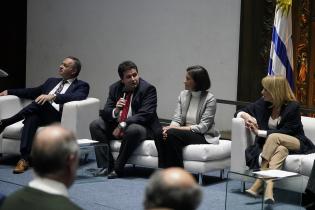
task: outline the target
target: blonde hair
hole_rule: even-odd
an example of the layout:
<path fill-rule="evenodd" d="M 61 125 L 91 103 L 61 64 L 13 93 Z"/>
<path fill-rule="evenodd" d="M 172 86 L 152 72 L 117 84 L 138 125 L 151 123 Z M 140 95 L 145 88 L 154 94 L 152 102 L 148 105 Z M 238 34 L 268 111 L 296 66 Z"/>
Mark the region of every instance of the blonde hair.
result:
<path fill-rule="evenodd" d="M 263 88 L 269 92 L 273 100 L 273 102 L 272 102 L 274 107 L 279 108 L 284 104 L 290 101 L 296 101 L 296 99 L 293 92 L 292 92 L 291 88 L 288 83 L 286 78 L 282 76 L 267 76 L 263 78 L 261 83 L 262 83 Z"/>

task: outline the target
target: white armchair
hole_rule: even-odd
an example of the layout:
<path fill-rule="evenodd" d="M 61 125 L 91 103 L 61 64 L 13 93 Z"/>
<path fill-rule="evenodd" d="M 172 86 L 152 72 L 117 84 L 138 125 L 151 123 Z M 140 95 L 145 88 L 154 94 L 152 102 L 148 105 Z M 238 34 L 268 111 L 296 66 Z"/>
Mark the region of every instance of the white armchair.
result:
<path fill-rule="evenodd" d="M 90 139 L 89 125 L 91 121 L 98 118 L 100 106 L 100 101 L 96 98 L 88 98 L 81 101 L 75 101 L 69 102 L 64 104 L 62 117 L 61 121 L 61 125 L 73 131 L 78 139 Z M 16 123 L 5 128 L 5 129 L 0 136 L 0 154 L 19 154 L 21 131 L 23 126 L 22 121 Z M 10 95 L 0 97 L 0 119 L 6 118 L 11 116 L 15 114 L 25 106 L 31 102 L 30 100 L 21 99 L 16 96 Z"/>
<path fill-rule="evenodd" d="M 232 142 L 231 155 L 231 171 L 239 172 L 243 172 L 247 168 L 245 160 L 245 150 L 248 146 L 253 144 L 255 139 L 253 134 L 247 129 L 246 129 L 244 120 L 241 118 L 232 118 L 232 134 L 231 138 Z M 283 166 L 283 170 L 294 172 L 301 174 L 302 178 L 302 183 L 284 182 L 277 187 L 299 192 L 304 192 L 308 180 L 310 175 L 314 159 L 315 159 L 315 153 L 311 154 L 292 154 L 287 157 Z M 301 117 L 301 119 L 306 136 L 315 144 L 315 118 L 305 117 Z"/>

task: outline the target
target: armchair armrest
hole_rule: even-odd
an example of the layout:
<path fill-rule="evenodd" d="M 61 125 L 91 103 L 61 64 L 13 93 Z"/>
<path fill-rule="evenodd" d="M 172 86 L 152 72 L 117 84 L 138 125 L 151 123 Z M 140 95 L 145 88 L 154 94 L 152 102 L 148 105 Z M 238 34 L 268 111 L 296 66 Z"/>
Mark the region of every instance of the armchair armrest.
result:
<path fill-rule="evenodd" d="M 95 98 L 87 98 L 87 99 L 79 101 L 75 101 L 69 102 L 64 104 L 63 108 L 63 112 L 61 121 L 61 125 L 68 129 L 72 130 L 76 135 L 77 139 L 89 139 L 91 138 L 89 129 L 89 125 L 91 122 L 99 117 L 100 101 L 99 99 Z"/>
<path fill-rule="evenodd" d="M 9 95 L 5 96 L 1 96 L 0 99 L 0 119 L 6 118 L 10 117 L 15 114 L 23 108 L 23 105 L 21 100 L 19 97 L 12 95 Z"/>
<path fill-rule="evenodd" d="M 240 172 L 245 170 L 247 166 L 246 167 L 245 154 L 245 150 L 248 146 L 253 144 L 255 139 L 253 134 L 245 127 L 245 123 L 244 119 L 240 118 L 233 118 L 232 121 L 232 134 L 231 138 L 232 142 L 231 149 L 231 170 L 236 172 L 238 171 Z"/>

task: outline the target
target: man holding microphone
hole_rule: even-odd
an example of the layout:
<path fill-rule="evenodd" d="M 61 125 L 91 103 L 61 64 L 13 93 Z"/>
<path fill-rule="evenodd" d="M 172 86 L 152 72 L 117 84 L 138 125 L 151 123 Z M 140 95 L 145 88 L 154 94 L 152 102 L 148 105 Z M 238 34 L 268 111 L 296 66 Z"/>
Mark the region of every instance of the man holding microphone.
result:
<path fill-rule="evenodd" d="M 162 129 L 156 113 L 157 103 L 157 95 L 155 87 L 139 77 L 138 68 L 132 61 L 123 61 L 118 67 L 118 73 L 120 77 L 120 80 L 112 84 L 109 89 L 109 94 L 104 108 L 100 113 L 100 118 L 94 121 L 90 125 L 90 132 L 93 139 L 108 144 L 109 150 L 109 156 L 103 147 L 95 147 L 96 158 L 98 167 L 104 169 L 100 172 L 104 174 L 108 173 L 108 178 L 111 179 L 116 178 L 122 175 L 124 167 L 129 158 L 140 143 L 147 138 L 154 138 L 159 151 L 160 148 L 159 144 L 161 139 Z M 110 139 L 122 139 L 122 142 L 118 156 L 115 162 L 110 149 Z M 107 172 L 105 169 L 108 165 Z"/>

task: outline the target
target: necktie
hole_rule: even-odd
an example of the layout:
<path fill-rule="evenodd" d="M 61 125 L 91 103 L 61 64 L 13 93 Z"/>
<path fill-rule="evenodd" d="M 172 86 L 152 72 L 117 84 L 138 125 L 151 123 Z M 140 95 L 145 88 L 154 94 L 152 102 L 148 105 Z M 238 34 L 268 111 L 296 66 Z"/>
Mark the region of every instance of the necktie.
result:
<path fill-rule="evenodd" d="M 130 104 L 131 93 L 128 93 L 125 100 L 126 100 L 125 106 L 123 107 L 119 120 L 119 122 L 124 122 L 127 118 L 128 113 Z"/>
<path fill-rule="evenodd" d="M 69 82 L 66 80 L 62 80 L 61 84 L 59 86 L 55 92 L 54 94 L 58 94 L 62 91 L 65 84 Z M 63 108 L 63 104 L 59 104 L 59 112 L 62 113 Z"/>
<path fill-rule="evenodd" d="M 64 85 L 68 82 L 67 80 L 63 80 L 61 84 L 59 86 L 55 92 L 55 94 L 59 94 L 63 89 Z"/>

